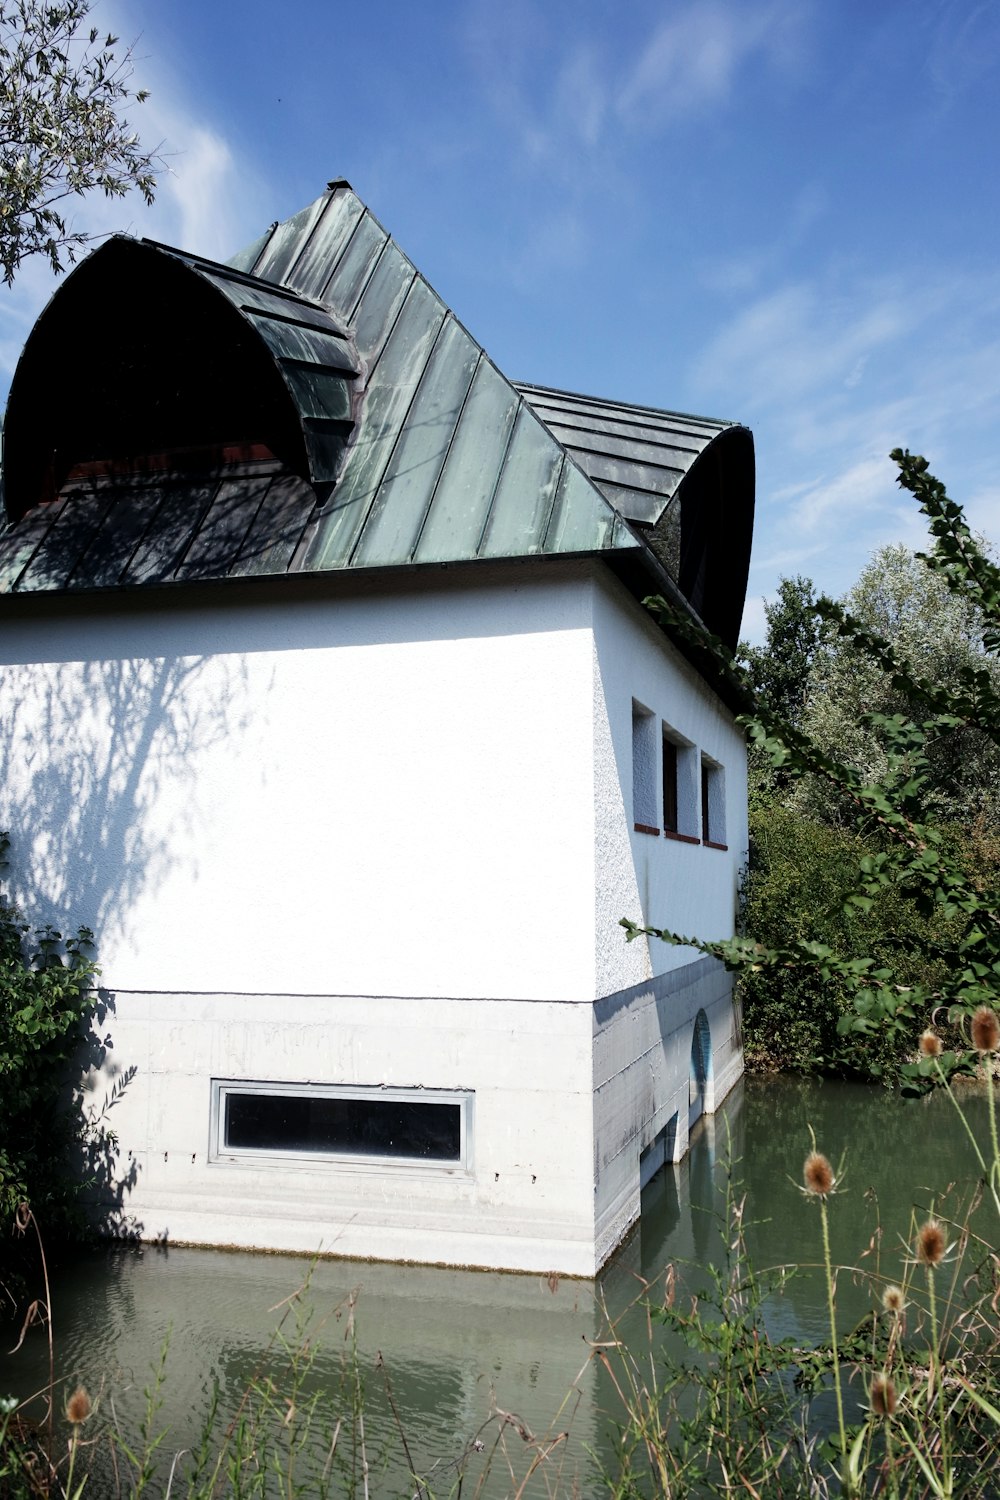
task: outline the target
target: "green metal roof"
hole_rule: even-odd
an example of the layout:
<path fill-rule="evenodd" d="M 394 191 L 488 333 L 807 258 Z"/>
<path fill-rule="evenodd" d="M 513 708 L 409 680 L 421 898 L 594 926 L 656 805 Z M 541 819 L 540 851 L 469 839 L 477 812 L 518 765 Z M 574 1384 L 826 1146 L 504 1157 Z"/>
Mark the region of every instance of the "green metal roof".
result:
<path fill-rule="evenodd" d="M 6 505 L 14 524 L 0 540 L 0 592 L 93 589 L 257 573 L 295 574 L 566 554 L 654 554 L 643 531 L 655 525 L 689 470 L 725 425 L 662 415 L 513 384 L 502 375 L 346 183 L 337 181 L 315 202 L 223 266 L 155 244 L 116 238 L 92 254 L 60 287 L 29 338 L 12 386 L 6 433 Z M 49 418 L 51 451 L 38 452 L 38 410 L 52 410 L 44 375 L 84 337 L 95 291 L 117 288 L 124 274 L 152 309 L 169 294 L 171 313 L 153 358 L 142 314 L 114 329 L 102 378 L 87 377 L 99 394 L 90 417 Z M 150 404 L 126 393 L 156 387 L 153 457 L 137 461 L 135 432 Z M 210 353 L 230 365 L 193 399 L 187 391 Z M 164 360 L 178 368 L 166 385 L 160 373 Z M 42 475 L 55 472 L 53 488 L 45 493 Z"/>

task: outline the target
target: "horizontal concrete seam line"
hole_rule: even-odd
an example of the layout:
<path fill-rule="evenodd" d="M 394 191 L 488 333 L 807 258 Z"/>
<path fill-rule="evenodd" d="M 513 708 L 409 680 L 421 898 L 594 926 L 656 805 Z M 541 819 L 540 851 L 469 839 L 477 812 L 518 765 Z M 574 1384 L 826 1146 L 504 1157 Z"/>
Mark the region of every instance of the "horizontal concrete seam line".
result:
<path fill-rule="evenodd" d="M 657 1038 L 652 1044 L 613 1073 L 609 1074 L 599 1082 L 595 1081 L 594 1086 L 595 1094 L 599 1092 L 613 1082 L 623 1077 L 631 1069 L 639 1065 L 652 1054 L 662 1050 L 665 1043 L 689 1025 L 693 1028 L 693 1019 L 688 1023 L 678 1027 L 661 1039 Z"/>
<path fill-rule="evenodd" d="M 595 1006 L 602 997 L 574 999 L 564 998 L 450 995 L 444 996 L 426 995 L 373 994 L 353 992 L 307 992 L 285 991 L 252 992 L 233 990 L 213 991 L 149 989 L 132 988 L 122 985 L 103 985 L 95 994 L 163 997 L 281 999 L 417 1001 L 430 1003 L 555 1005 L 574 1006 Z"/>

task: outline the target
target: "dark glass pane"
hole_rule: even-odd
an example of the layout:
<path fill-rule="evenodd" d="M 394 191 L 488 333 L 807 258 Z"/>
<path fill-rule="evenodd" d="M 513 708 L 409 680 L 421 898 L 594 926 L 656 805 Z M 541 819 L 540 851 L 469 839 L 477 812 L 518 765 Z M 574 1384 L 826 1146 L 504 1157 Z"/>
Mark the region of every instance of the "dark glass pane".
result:
<path fill-rule="evenodd" d="M 224 1149 L 293 1152 L 333 1155 L 380 1156 L 441 1161 L 458 1161 L 461 1151 L 461 1106 L 450 1104 L 287 1094 L 226 1093 Z"/>
<path fill-rule="evenodd" d="M 678 832 L 677 764 L 677 746 L 671 741 L 664 737 L 663 746 L 663 823 L 666 831 Z"/>

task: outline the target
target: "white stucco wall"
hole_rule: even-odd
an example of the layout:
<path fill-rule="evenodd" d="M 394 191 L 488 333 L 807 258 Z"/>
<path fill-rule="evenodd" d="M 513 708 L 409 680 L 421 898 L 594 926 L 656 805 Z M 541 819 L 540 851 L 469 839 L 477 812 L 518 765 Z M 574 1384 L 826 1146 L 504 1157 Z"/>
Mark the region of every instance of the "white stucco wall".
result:
<path fill-rule="evenodd" d="M 740 873 L 747 858 L 746 754 L 744 738 L 728 709 L 666 638 L 646 611 L 609 575 L 596 575 L 593 594 L 595 763 L 596 971 L 598 994 L 608 994 L 692 962 L 697 956 L 692 948 L 635 940 L 622 955 L 620 917 L 658 927 L 711 940 L 733 935 Z M 692 761 L 701 752 L 724 771 L 726 850 L 635 832 L 633 811 L 632 700 L 652 712 L 658 739 L 664 723 L 693 746 Z M 662 785 L 655 775 L 655 827 L 662 829 Z"/>
<path fill-rule="evenodd" d="M 4 705 L 0 717 L 0 825 L 12 829 L 16 892 L 33 914 L 94 927 L 106 983 L 125 990 L 587 999 L 594 993 L 590 638 L 587 591 L 570 577 L 531 579 L 526 572 L 497 586 L 384 590 L 365 596 L 202 609 L 162 598 L 157 611 L 88 613 L 70 621 L 6 622 L 2 639 Z"/>
<path fill-rule="evenodd" d="M 666 639 L 647 614 L 609 575 L 596 575 L 593 590 L 595 769 L 595 960 L 599 1000 L 594 1009 L 594 1140 L 595 1238 L 599 1262 L 611 1252 L 639 1215 L 641 1182 L 670 1154 L 677 1160 L 687 1151 L 692 1040 L 698 1012 L 703 1013 L 711 1035 L 711 1084 L 698 1108 L 715 1109 L 742 1074 L 742 1056 L 732 998 L 732 979 L 718 963 L 687 947 L 640 939 L 622 948 L 621 916 L 709 940 L 733 935 L 740 873 L 747 857 L 746 746 L 729 710 Z M 711 808 L 713 822 L 725 816 L 726 850 L 634 830 L 632 701 L 652 715 L 653 772 L 644 776 L 642 808 L 652 827 L 663 829 L 660 745 L 664 725 L 691 747 L 679 772 L 692 783 L 678 793 L 691 832 L 700 830 L 700 756 L 723 773 L 711 785 L 725 800 Z"/>
<path fill-rule="evenodd" d="M 737 876 L 746 842 L 744 751 L 730 715 L 625 590 L 598 565 L 565 563 L 467 574 L 415 574 L 365 589 L 336 579 L 298 599 L 262 592 L 170 593 L 6 619 L 0 637 L 0 826 L 12 830 L 14 892 L 34 919 L 92 926 L 116 1010 L 105 1026 L 114 1043 L 88 1087 L 96 1107 L 130 1076 L 111 1118 L 122 1148 L 114 1172 L 131 1180 L 123 1210 L 148 1237 L 592 1274 L 639 1212 L 640 1157 L 686 1096 L 693 1015 L 707 1009 L 717 1058 L 717 1100 L 740 1071 L 727 984 L 690 950 L 623 940 L 622 915 L 713 937 L 731 933 Z M 297 1163 L 286 1169 L 209 1159 L 211 1079 L 465 1090 L 475 1095 L 475 1151 L 469 1171 Z M 725 769 L 727 851 L 633 832 L 631 719 L 633 698 Z"/>

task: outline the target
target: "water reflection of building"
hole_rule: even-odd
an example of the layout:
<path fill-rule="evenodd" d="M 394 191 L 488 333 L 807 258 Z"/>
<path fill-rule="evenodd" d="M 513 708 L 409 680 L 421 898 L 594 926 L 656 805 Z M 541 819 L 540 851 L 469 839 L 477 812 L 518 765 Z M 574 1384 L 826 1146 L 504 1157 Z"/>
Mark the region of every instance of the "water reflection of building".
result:
<path fill-rule="evenodd" d="M 0 544 L 4 669 L 0 789 L 33 914 L 90 923 L 115 1009 L 96 1033 L 90 1102 L 113 1098 L 119 1159 L 100 1161 L 108 1219 L 147 1238 L 593 1275 L 637 1218 L 642 1182 L 686 1149 L 689 1127 L 730 1089 L 742 1066 L 729 977 L 716 962 L 663 943 L 623 942 L 622 915 L 710 938 L 730 935 L 746 835 L 745 753 L 730 691 L 681 634 L 640 606 L 654 592 L 735 645 L 747 577 L 754 486 L 752 439 L 745 427 L 508 383 L 345 183 L 224 266 L 150 243 L 113 237 L 67 277 L 33 330 L 12 383 L 4 435 L 6 532 Z"/>
<path fill-rule="evenodd" d="M 171 1430 L 163 1449 L 165 1472 L 177 1450 L 193 1447 L 214 1381 L 220 1384 L 223 1426 L 250 1379 L 272 1374 L 280 1387 L 284 1357 L 272 1333 L 280 1318 L 289 1343 L 308 1339 L 318 1351 L 308 1388 L 323 1391 L 324 1411 L 333 1419 L 351 1411 L 354 1343 L 365 1392 L 366 1427 L 374 1453 L 387 1443 L 397 1455 L 391 1473 L 405 1472 L 386 1392 L 386 1372 L 416 1463 L 443 1476 L 479 1434 L 491 1444 L 497 1429 L 496 1409 L 517 1415 L 537 1438 L 568 1431 L 569 1441 L 555 1456 L 567 1475 L 582 1475 L 582 1493 L 594 1492 L 595 1462 L 613 1466 L 613 1433 L 618 1410 L 613 1383 L 591 1357 L 595 1344 L 607 1342 L 610 1326 L 637 1359 L 648 1354 L 649 1329 L 642 1298 L 662 1299 L 666 1266 L 676 1267 L 679 1295 L 686 1295 L 718 1252 L 719 1168 L 710 1120 L 695 1131 L 687 1160 L 664 1168 L 645 1189 L 641 1222 L 596 1280 L 324 1260 L 315 1264 L 283 1256 L 148 1247 L 126 1248 L 109 1259 L 78 1257 L 61 1278 L 56 1346 L 60 1372 L 110 1394 L 126 1433 L 145 1411 L 144 1390 L 165 1338 L 169 1343 L 160 1422 Z M 3 1388 L 27 1394 L 48 1380 L 46 1332 L 39 1328 L 19 1355 L 0 1362 Z M 741 1147 L 740 1087 L 716 1119 L 717 1133 Z M 506 1436 L 517 1473 L 524 1473 L 534 1451 L 511 1428 Z M 498 1459 L 498 1482 L 489 1493 L 509 1493 Z M 287 1300 L 308 1279 L 299 1309 Z M 550 1494 L 542 1473 L 532 1494 Z"/>

